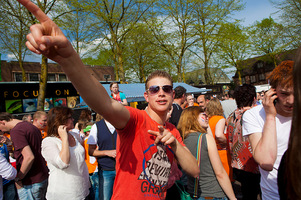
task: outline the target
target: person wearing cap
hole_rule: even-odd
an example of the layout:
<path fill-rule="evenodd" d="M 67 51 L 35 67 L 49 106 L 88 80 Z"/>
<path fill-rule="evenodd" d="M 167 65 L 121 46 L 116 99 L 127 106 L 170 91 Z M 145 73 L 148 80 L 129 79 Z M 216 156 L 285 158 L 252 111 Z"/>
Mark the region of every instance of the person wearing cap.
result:
<path fill-rule="evenodd" d="M 86 128 L 83 129 L 83 131 L 86 136 L 83 143 L 85 150 L 85 161 L 87 165 L 89 173 L 89 176 L 91 184 L 90 193 L 88 197 L 89 199 L 93 199 L 98 200 L 99 198 L 99 182 L 98 167 L 98 163 L 95 157 L 94 156 L 90 156 L 88 152 L 89 148 L 89 144 L 87 144 L 89 133 L 90 135 L 91 127 L 92 127 L 91 125 L 87 125 Z"/>

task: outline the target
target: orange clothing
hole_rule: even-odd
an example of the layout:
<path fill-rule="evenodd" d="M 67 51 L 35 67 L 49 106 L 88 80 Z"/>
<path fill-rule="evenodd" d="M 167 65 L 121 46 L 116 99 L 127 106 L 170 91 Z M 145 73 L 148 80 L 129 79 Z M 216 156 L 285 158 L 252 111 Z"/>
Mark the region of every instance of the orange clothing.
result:
<path fill-rule="evenodd" d="M 194 102 L 193 106 L 199 106 L 199 104 Z M 188 107 L 188 103 L 185 107 L 186 109 Z"/>
<path fill-rule="evenodd" d="M 232 172 L 231 161 L 230 152 L 228 146 L 228 144 L 226 150 L 225 148 L 223 149 L 218 143 L 218 142 L 215 137 L 215 130 L 217 122 L 225 117 L 221 116 L 213 116 L 209 118 L 209 125 L 212 132 L 214 138 L 215 138 L 219 155 L 224 168 L 229 176 L 231 181 L 232 179 Z"/>
<path fill-rule="evenodd" d="M 85 157 L 85 161 L 87 165 L 89 173 L 89 174 L 94 173 L 98 166 L 98 163 L 96 158 L 92 156 L 89 156 L 88 152 L 89 146 L 89 144 L 87 144 L 88 137 L 87 136 L 84 140 Z"/>
<path fill-rule="evenodd" d="M 47 125 L 44 129 L 40 130 L 41 132 L 42 137 L 43 139 L 48 135 L 47 132 L 48 130 Z"/>

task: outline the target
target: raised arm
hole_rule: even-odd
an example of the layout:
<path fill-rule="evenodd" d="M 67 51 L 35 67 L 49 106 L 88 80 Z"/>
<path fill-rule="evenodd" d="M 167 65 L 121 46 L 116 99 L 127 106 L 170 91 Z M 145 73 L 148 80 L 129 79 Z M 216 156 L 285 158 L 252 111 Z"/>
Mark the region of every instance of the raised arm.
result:
<path fill-rule="evenodd" d="M 70 152 L 69 147 L 68 134 L 66 130 L 66 126 L 60 125 L 58 128 L 58 133 L 62 142 L 62 145 L 59 155 L 61 159 L 64 163 L 69 165 L 70 163 Z"/>
<path fill-rule="evenodd" d="M 26 45 L 28 49 L 37 54 L 42 54 L 52 60 L 60 64 L 64 71 L 86 103 L 94 110 L 101 115 L 117 128 L 124 128 L 130 117 L 127 109 L 117 102 L 111 99 L 104 88 L 86 69 L 79 56 L 73 48 L 71 44 L 57 25 L 37 6 L 29 0 L 17 0 L 23 5 L 40 21 L 40 24 L 36 24 L 30 27 L 30 32 L 27 36 L 27 40 Z M 81 78 L 85 76 L 85 81 Z"/>
<path fill-rule="evenodd" d="M 253 152 L 253 156 L 255 160 L 260 166 L 263 169 L 269 171 L 273 170 L 273 166 L 277 158 L 277 143 L 276 122 L 276 118 L 277 113 L 275 107 L 273 103 L 274 99 L 278 97 L 274 95 L 276 90 L 272 89 L 267 91 L 263 100 L 263 105 L 265 110 L 266 116 L 264 125 L 263 132 L 259 132 L 249 135 L 250 142 Z"/>

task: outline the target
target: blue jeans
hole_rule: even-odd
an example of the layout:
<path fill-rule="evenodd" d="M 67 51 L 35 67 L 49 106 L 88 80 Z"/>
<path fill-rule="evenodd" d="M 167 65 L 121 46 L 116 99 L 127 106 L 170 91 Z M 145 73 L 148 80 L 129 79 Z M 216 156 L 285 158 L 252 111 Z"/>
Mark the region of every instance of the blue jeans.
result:
<path fill-rule="evenodd" d="M 89 190 L 90 192 L 88 198 L 90 200 L 99 200 L 99 177 L 98 172 L 95 172 L 91 174 L 90 173 L 89 177 L 91 185 L 90 189 Z"/>
<path fill-rule="evenodd" d="M 48 183 L 48 179 L 45 180 L 39 183 L 37 183 L 30 185 L 22 185 L 24 186 L 16 191 L 18 191 L 19 199 L 22 200 L 43 200 L 45 199 Z"/>
<path fill-rule="evenodd" d="M 226 197 L 222 197 L 224 198 L 214 198 L 211 200 L 228 200 L 228 198 Z M 203 197 L 198 197 L 200 198 L 196 199 L 197 200 L 207 200 Z"/>
<path fill-rule="evenodd" d="M 100 200 L 110 200 L 113 192 L 113 187 L 116 174 L 116 171 L 109 171 L 99 170 L 99 190 Z"/>
<path fill-rule="evenodd" d="M 13 180 L 9 182 L 3 186 L 3 200 L 18 200 L 18 197 L 17 190 L 15 186 L 15 182 Z"/>

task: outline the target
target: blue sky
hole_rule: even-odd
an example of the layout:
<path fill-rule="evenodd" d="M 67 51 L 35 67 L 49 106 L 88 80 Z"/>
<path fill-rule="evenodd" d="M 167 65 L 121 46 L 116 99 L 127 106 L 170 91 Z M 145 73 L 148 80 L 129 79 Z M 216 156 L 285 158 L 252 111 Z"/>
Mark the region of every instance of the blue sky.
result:
<path fill-rule="evenodd" d="M 277 15 L 276 13 L 277 9 L 273 7 L 272 3 L 268 0 L 245 0 L 243 1 L 245 4 L 245 9 L 234 15 L 233 17 L 238 19 L 242 19 L 245 21 L 241 23 L 246 26 L 253 25 L 256 20 L 259 21 L 270 16 L 272 16 L 275 20 L 277 19 Z"/>

